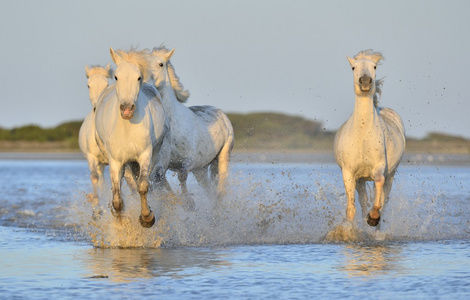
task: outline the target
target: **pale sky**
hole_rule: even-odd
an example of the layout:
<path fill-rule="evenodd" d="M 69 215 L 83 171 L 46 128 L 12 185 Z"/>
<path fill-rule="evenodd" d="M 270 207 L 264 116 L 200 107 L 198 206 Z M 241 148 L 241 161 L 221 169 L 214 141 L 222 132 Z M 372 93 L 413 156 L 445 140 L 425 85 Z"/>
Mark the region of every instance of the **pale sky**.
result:
<path fill-rule="evenodd" d="M 372 48 L 383 53 L 385 60 L 377 69 L 378 78 L 385 77 L 381 105 L 395 109 L 403 118 L 409 137 L 422 137 L 431 130 L 470 138 L 470 0 L 342 1 L 275 1 L 271 0 L 203 1 L 127 1 L 65 0 L 45 1 L 0 0 L 0 28 L 1 44 L 0 67 L 0 127 L 8 128 L 30 124 L 51 127 L 67 121 L 82 120 L 90 110 L 84 65 L 112 63 L 108 48 L 128 50 L 131 46 L 150 48 L 163 44 L 176 49 L 172 62 L 181 81 L 192 93 L 187 105 L 212 104 L 230 113 L 279 112 L 322 121 L 327 130 L 335 130 L 350 116 L 354 105 L 353 78 L 346 56 L 352 56 L 361 50 Z"/>

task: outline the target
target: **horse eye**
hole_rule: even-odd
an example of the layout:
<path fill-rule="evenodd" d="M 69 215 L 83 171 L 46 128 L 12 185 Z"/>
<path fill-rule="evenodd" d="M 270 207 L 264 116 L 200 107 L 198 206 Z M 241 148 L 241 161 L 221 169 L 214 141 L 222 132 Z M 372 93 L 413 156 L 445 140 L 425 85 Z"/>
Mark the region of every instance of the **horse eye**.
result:
<path fill-rule="evenodd" d="M 117 76 L 114 77 L 116 81 L 118 80 Z"/>
<path fill-rule="evenodd" d="M 141 77 L 140 78 L 139 76 L 138 81 L 141 81 Z"/>
<path fill-rule="evenodd" d="M 88 88 L 91 88 L 89 87 L 91 86 L 87 85 Z"/>
<path fill-rule="evenodd" d="M 376 67 L 378 66 L 374 66 L 374 69 L 378 68 Z"/>
<path fill-rule="evenodd" d="M 353 72 L 355 69 L 355 67 L 352 67 Z"/>
<path fill-rule="evenodd" d="M 162 67 L 163 67 L 164 64 L 163 63 L 159 63 L 159 66 Z"/>

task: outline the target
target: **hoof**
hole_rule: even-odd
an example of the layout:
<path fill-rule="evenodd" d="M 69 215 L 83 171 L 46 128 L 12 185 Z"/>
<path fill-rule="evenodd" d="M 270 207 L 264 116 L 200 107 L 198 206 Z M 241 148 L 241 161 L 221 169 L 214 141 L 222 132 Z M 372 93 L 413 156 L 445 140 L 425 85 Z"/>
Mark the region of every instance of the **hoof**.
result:
<path fill-rule="evenodd" d="M 155 223 L 155 217 L 153 212 L 151 210 L 149 216 L 145 217 L 141 215 L 140 214 L 139 220 L 143 228 L 148 228 L 152 227 Z"/>
<path fill-rule="evenodd" d="M 368 225 L 375 227 L 379 224 L 380 219 L 380 215 L 377 219 L 373 219 L 370 215 L 369 213 L 367 216 L 367 221 Z"/>
<path fill-rule="evenodd" d="M 123 207 L 124 206 L 122 201 L 116 204 L 113 200 L 112 204 L 112 208 L 118 213 L 120 213 L 122 211 Z"/>
<path fill-rule="evenodd" d="M 111 212 L 114 217 L 120 217 L 121 215 L 122 210 L 123 206 L 124 205 L 120 205 L 117 210 L 116 207 L 115 208 L 114 203 L 111 203 L 109 206 Z"/>
<path fill-rule="evenodd" d="M 113 216 L 117 218 L 117 217 L 121 217 L 121 213 L 120 211 L 116 211 L 112 206 L 111 208 L 111 212 Z"/>

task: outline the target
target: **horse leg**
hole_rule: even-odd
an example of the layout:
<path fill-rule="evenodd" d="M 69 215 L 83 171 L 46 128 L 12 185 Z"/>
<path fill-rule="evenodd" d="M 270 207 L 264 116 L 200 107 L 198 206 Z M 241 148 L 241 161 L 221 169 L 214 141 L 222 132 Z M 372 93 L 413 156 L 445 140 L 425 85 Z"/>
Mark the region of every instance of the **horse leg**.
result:
<path fill-rule="evenodd" d="M 112 160 L 111 159 L 109 165 L 110 171 L 110 178 L 111 178 L 113 198 L 112 203 L 112 207 L 114 210 L 113 214 L 116 215 L 115 214 L 119 215 L 123 208 L 123 203 L 121 195 L 121 185 L 123 174 L 123 168 L 122 164 L 116 161 Z"/>
<path fill-rule="evenodd" d="M 98 185 L 99 189 L 102 189 L 104 185 L 104 171 L 105 165 L 101 163 L 98 163 L 96 171 L 97 169 L 98 181 Z"/>
<path fill-rule="evenodd" d="M 370 211 L 367 218 L 367 222 L 370 226 L 374 226 L 374 227 L 378 225 L 380 220 L 380 211 L 384 202 L 384 189 L 385 177 L 382 172 L 378 172 L 375 176 L 374 180 L 375 184 L 375 198 L 372 209 Z"/>
<path fill-rule="evenodd" d="M 353 221 L 356 213 L 355 200 L 355 191 L 356 181 L 353 175 L 348 172 L 343 171 L 343 180 L 345 188 L 347 200 L 346 216 L 348 221 Z"/>
<path fill-rule="evenodd" d="M 362 216 L 363 220 L 366 220 L 367 212 L 368 196 L 366 186 L 366 182 L 363 180 L 358 180 L 357 184 L 356 185 L 356 191 L 358 192 L 359 200 L 361 206 Z"/>
<path fill-rule="evenodd" d="M 193 173 L 199 185 L 200 185 L 207 191 L 205 192 L 210 192 L 210 183 L 208 175 L 208 169 L 209 168 L 205 167 L 198 170 L 193 171 Z"/>
<path fill-rule="evenodd" d="M 98 161 L 95 157 L 89 156 L 87 157 L 88 161 L 88 164 L 90 172 L 90 179 L 92 184 L 93 190 L 93 194 L 88 194 L 87 196 L 88 200 L 92 205 L 93 211 L 95 211 L 95 209 L 99 204 L 98 192 L 99 180 L 98 165 Z"/>
<path fill-rule="evenodd" d="M 195 203 L 193 198 L 189 195 L 187 188 L 187 184 L 186 183 L 188 175 L 188 172 L 184 170 L 180 171 L 178 171 L 178 180 L 179 178 L 182 194 L 183 207 L 185 210 L 194 211 L 195 207 Z"/>
<path fill-rule="evenodd" d="M 162 166 L 157 166 L 155 169 L 154 174 L 151 174 L 151 178 L 154 178 L 156 184 L 158 184 L 159 188 L 163 188 L 166 192 L 168 194 L 175 196 L 175 194 L 173 190 L 166 177 L 166 168 L 160 167 Z"/>
<path fill-rule="evenodd" d="M 389 199 L 389 195 L 393 184 L 395 172 L 394 172 L 390 174 L 385 178 L 384 187 L 384 196 L 382 206 L 383 208 L 386 202 L 387 203 Z"/>
<path fill-rule="evenodd" d="M 155 222 L 155 218 L 154 214 L 150 209 L 147 202 L 147 197 L 149 186 L 149 177 L 150 159 L 146 156 L 139 160 L 140 173 L 137 185 L 138 189 L 141 199 L 141 214 L 139 220 L 142 226 L 146 228 L 149 228 L 153 226 Z"/>
<path fill-rule="evenodd" d="M 217 193 L 218 199 L 222 199 L 225 196 L 226 192 L 226 181 L 228 177 L 229 166 L 230 154 L 232 146 L 231 143 L 226 143 L 221 150 L 217 158 L 218 162 L 218 176 Z"/>
<path fill-rule="evenodd" d="M 210 164 L 210 178 L 211 182 L 216 183 L 216 182 L 218 179 L 218 170 L 219 166 L 218 161 L 218 157 L 216 157 Z"/>
<path fill-rule="evenodd" d="M 139 175 L 139 165 L 136 163 L 130 163 L 125 166 L 124 171 L 124 177 L 128 186 L 131 190 L 133 192 L 137 192 L 138 190 L 137 186 L 136 181 Z"/>
<path fill-rule="evenodd" d="M 385 176 L 385 181 L 383 187 L 383 197 L 381 197 L 381 212 L 383 212 L 385 205 L 388 201 L 389 200 L 389 196 L 392 186 L 394 178 L 394 173 L 396 172 L 394 172 L 386 177 Z"/>
<path fill-rule="evenodd" d="M 180 183 L 181 189 L 183 196 L 187 196 L 188 194 L 186 182 L 188 176 L 188 172 L 185 170 L 182 170 L 178 171 L 178 179 Z"/>

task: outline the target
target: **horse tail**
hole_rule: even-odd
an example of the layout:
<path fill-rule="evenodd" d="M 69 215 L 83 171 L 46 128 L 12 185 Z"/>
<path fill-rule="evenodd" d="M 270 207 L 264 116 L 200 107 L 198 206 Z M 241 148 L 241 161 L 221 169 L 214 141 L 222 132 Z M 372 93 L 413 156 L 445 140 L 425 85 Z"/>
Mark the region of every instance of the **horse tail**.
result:
<path fill-rule="evenodd" d="M 230 121 L 226 115 L 222 112 L 221 112 L 223 120 L 225 124 L 226 132 L 227 135 L 226 140 L 218 155 L 217 161 L 218 163 L 218 181 L 217 190 L 218 198 L 221 199 L 225 195 L 226 191 L 225 187 L 228 174 L 229 165 L 230 157 L 234 144 L 234 132 L 233 127 Z"/>

